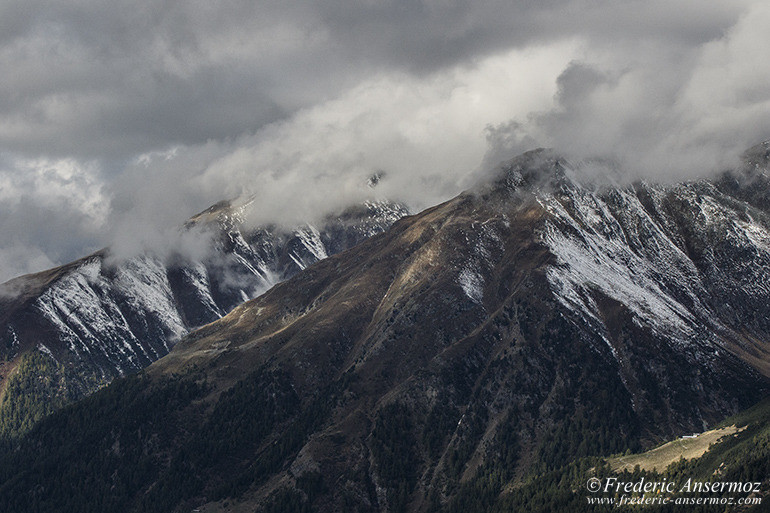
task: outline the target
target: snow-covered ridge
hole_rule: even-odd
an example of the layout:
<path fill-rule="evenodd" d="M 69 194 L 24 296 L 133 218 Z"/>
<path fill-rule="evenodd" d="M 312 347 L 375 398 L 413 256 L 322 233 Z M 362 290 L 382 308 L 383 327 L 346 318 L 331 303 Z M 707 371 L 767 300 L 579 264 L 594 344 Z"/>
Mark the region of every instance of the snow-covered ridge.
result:
<path fill-rule="evenodd" d="M 112 281 L 105 276 L 101 258 L 89 261 L 57 281 L 33 302 L 31 309 L 37 312 L 57 330 L 59 341 L 66 342 L 66 349 L 79 361 L 87 360 L 95 365 L 100 375 L 105 377 L 140 369 L 168 352 L 170 346 L 184 334 L 187 329 L 179 314 L 163 263 L 157 259 L 138 257 L 125 262 L 116 271 Z"/>
<path fill-rule="evenodd" d="M 215 223 L 219 230 L 211 255 L 203 260 L 170 263 L 149 254 L 110 264 L 102 253 L 70 265 L 25 306 L 20 306 L 0 328 L 0 346 L 11 359 L 22 351 L 37 348 L 61 362 L 68 363 L 103 380 L 141 369 L 166 354 L 177 341 L 192 329 L 220 318 L 237 305 L 262 293 L 274 285 L 329 255 L 334 254 L 388 228 L 393 222 L 409 212 L 401 205 L 382 202 L 358 206 L 338 217 L 328 217 L 323 223 L 288 229 L 270 227 L 248 230 L 242 224 L 244 204 L 234 208 L 213 208 L 198 217 L 195 222 Z"/>
<path fill-rule="evenodd" d="M 710 347 L 706 352 L 716 352 L 718 333 L 740 332 L 747 319 L 754 319 L 753 333 L 770 333 L 770 323 L 751 314 L 751 310 L 770 301 L 770 232 L 767 214 L 725 194 L 712 183 L 704 181 L 668 186 L 642 184 L 632 187 L 614 187 L 598 192 L 589 191 L 575 183 L 560 187 L 557 191 L 537 191 L 536 196 L 541 205 L 550 215 L 540 231 L 540 238 L 557 260 L 547 271 L 549 283 L 558 301 L 577 316 L 601 326 L 600 309 L 596 302 L 597 293 L 623 305 L 631 311 L 635 322 L 673 344 L 689 347 Z"/>

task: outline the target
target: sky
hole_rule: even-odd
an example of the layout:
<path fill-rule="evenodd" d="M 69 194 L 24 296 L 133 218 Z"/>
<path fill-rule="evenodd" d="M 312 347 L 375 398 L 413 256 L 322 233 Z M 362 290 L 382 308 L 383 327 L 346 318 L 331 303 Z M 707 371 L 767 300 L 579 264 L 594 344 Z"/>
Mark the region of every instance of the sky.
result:
<path fill-rule="evenodd" d="M 372 196 L 403 201 L 416 211 L 456 195 L 500 161 L 535 147 L 552 147 L 573 159 L 610 158 L 630 176 L 656 180 L 687 179 L 706 175 L 733 164 L 744 149 L 770 137 L 770 30 L 770 4 L 754 0 L 476 0 L 330 0 L 322 2 L 126 0 L 0 1 L 0 281 L 68 262 L 107 245 L 123 256 L 178 243 L 178 227 L 190 216 L 225 198 L 255 197 L 251 222 L 302 222 Z M 375 171 L 385 176 L 374 192 L 365 183 Z"/>

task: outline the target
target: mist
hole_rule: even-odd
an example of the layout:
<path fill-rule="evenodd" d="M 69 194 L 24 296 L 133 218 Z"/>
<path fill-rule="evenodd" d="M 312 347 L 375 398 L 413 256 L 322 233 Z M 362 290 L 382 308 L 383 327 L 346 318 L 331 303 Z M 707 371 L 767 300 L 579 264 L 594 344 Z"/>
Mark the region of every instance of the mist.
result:
<path fill-rule="evenodd" d="M 501 161 L 535 147 L 551 147 L 576 162 L 601 159 L 614 162 L 625 179 L 678 180 L 708 176 L 735 165 L 742 151 L 770 136 L 770 70 L 765 63 L 769 40 L 770 7 L 759 1 L 714 2 L 554 1 L 519 5 L 495 1 L 470 3 L 384 2 L 376 6 L 339 0 L 318 6 L 228 2 L 216 7 L 162 4 L 141 0 L 117 7 L 80 1 L 56 7 L 36 2 L 0 2 L 0 60 L 6 75 L 0 92 L 0 281 L 63 263 L 109 245 L 120 259 L 149 250 L 165 256 L 181 252 L 195 258 L 209 251 L 209 234 L 187 234 L 179 228 L 188 217 L 223 199 L 251 198 L 248 224 L 313 222 L 352 203 L 373 199 L 403 201 L 415 212 L 458 194 Z M 385 177 L 374 190 L 366 185 L 367 178 L 378 171 Z"/>

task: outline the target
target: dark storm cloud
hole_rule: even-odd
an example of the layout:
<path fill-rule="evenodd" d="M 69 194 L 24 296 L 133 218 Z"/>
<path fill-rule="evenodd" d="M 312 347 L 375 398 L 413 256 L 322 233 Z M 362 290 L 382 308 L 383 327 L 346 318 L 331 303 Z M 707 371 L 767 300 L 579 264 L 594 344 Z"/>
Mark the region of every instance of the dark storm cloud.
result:
<path fill-rule="evenodd" d="M 60 156 L 77 155 L 92 158 L 129 155 L 170 144 L 197 144 L 212 138 L 234 137 L 327 98 L 371 73 L 394 68 L 423 74 L 517 46 L 545 43 L 576 36 L 619 43 L 662 38 L 688 47 L 716 37 L 740 14 L 739 4 L 731 7 L 705 2 L 571 1 L 479 2 L 398 0 L 378 2 L 329 1 L 289 5 L 285 2 L 100 2 L 83 0 L 70 2 L 4 2 L 0 8 L 0 64 L 7 75 L 0 88 L 2 103 L 0 142 L 6 149 L 36 155 L 43 151 Z"/>
<path fill-rule="evenodd" d="M 233 137 L 283 116 L 283 109 L 268 95 L 274 78 L 270 76 L 269 41 L 264 41 L 264 54 L 246 48 L 247 56 L 238 55 L 245 49 L 237 47 L 252 28 L 258 35 L 260 22 L 238 22 L 241 16 L 253 21 L 256 15 L 235 4 L 197 7 L 190 3 L 40 3 L 31 2 L 14 11 L 13 4 L 0 12 L 3 23 L 14 27 L 3 40 L 0 63 L 7 72 L 0 88 L 4 101 L 0 115 L 0 142 L 5 149 L 29 155 L 76 156 L 99 159 L 128 156 L 170 144 L 197 144 L 211 138 Z"/>
<path fill-rule="evenodd" d="M 339 49 L 355 59 L 376 61 L 404 67 L 414 72 L 427 71 L 515 46 L 522 47 L 576 36 L 588 39 L 598 44 L 620 44 L 631 42 L 635 45 L 644 40 L 665 40 L 668 44 L 690 47 L 720 36 L 725 27 L 735 22 L 745 4 L 691 1 L 650 1 L 628 0 L 611 1 L 577 0 L 512 1 L 494 0 L 477 2 L 400 0 L 376 2 L 353 2 L 339 0 L 319 3 L 323 23 L 330 28 Z"/>

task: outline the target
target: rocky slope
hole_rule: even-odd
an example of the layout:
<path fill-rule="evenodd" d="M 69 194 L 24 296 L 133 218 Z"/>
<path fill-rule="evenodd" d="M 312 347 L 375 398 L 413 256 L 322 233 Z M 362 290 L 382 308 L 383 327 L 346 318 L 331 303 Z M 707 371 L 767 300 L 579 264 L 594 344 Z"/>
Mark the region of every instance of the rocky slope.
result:
<path fill-rule="evenodd" d="M 115 377 L 140 370 L 167 353 L 173 345 L 190 330 L 220 318 L 237 305 L 257 295 L 315 262 L 387 229 L 393 222 L 407 213 L 403 206 L 386 202 L 368 203 L 328 217 L 321 223 L 289 229 L 273 226 L 251 229 L 245 228 L 242 218 L 249 205 L 232 206 L 223 202 L 192 218 L 185 228 L 205 231 L 213 246 L 206 256 L 199 258 L 162 258 L 148 254 L 116 262 L 105 250 L 67 265 L 37 274 L 20 277 L 0 286 L 0 353 L 4 362 L 0 367 L 3 384 L 13 375 L 21 359 L 31 351 L 42 352 L 68 369 L 70 395 L 81 396 Z"/>
<path fill-rule="evenodd" d="M 770 385 L 770 265 L 769 181 L 766 145 L 754 149 L 744 168 L 716 180 L 669 185 L 585 186 L 571 164 L 548 150 L 527 153 L 502 166 L 495 178 L 450 201 L 395 223 L 388 231 L 314 265 L 183 339 L 142 377 L 123 380 L 71 410 L 49 417 L 0 466 L 0 503 L 17 511 L 74 507 L 86 512 L 108 504 L 120 511 L 252 511 L 465 511 L 491 508 L 503 490 L 578 458 L 640 449 L 668 437 L 705 429 L 766 395 Z M 50 479 L 51 470 L 67 465 L 79 470 Z M 86 490 L 76 488 L 85 479 L 92 485 Z"/>

